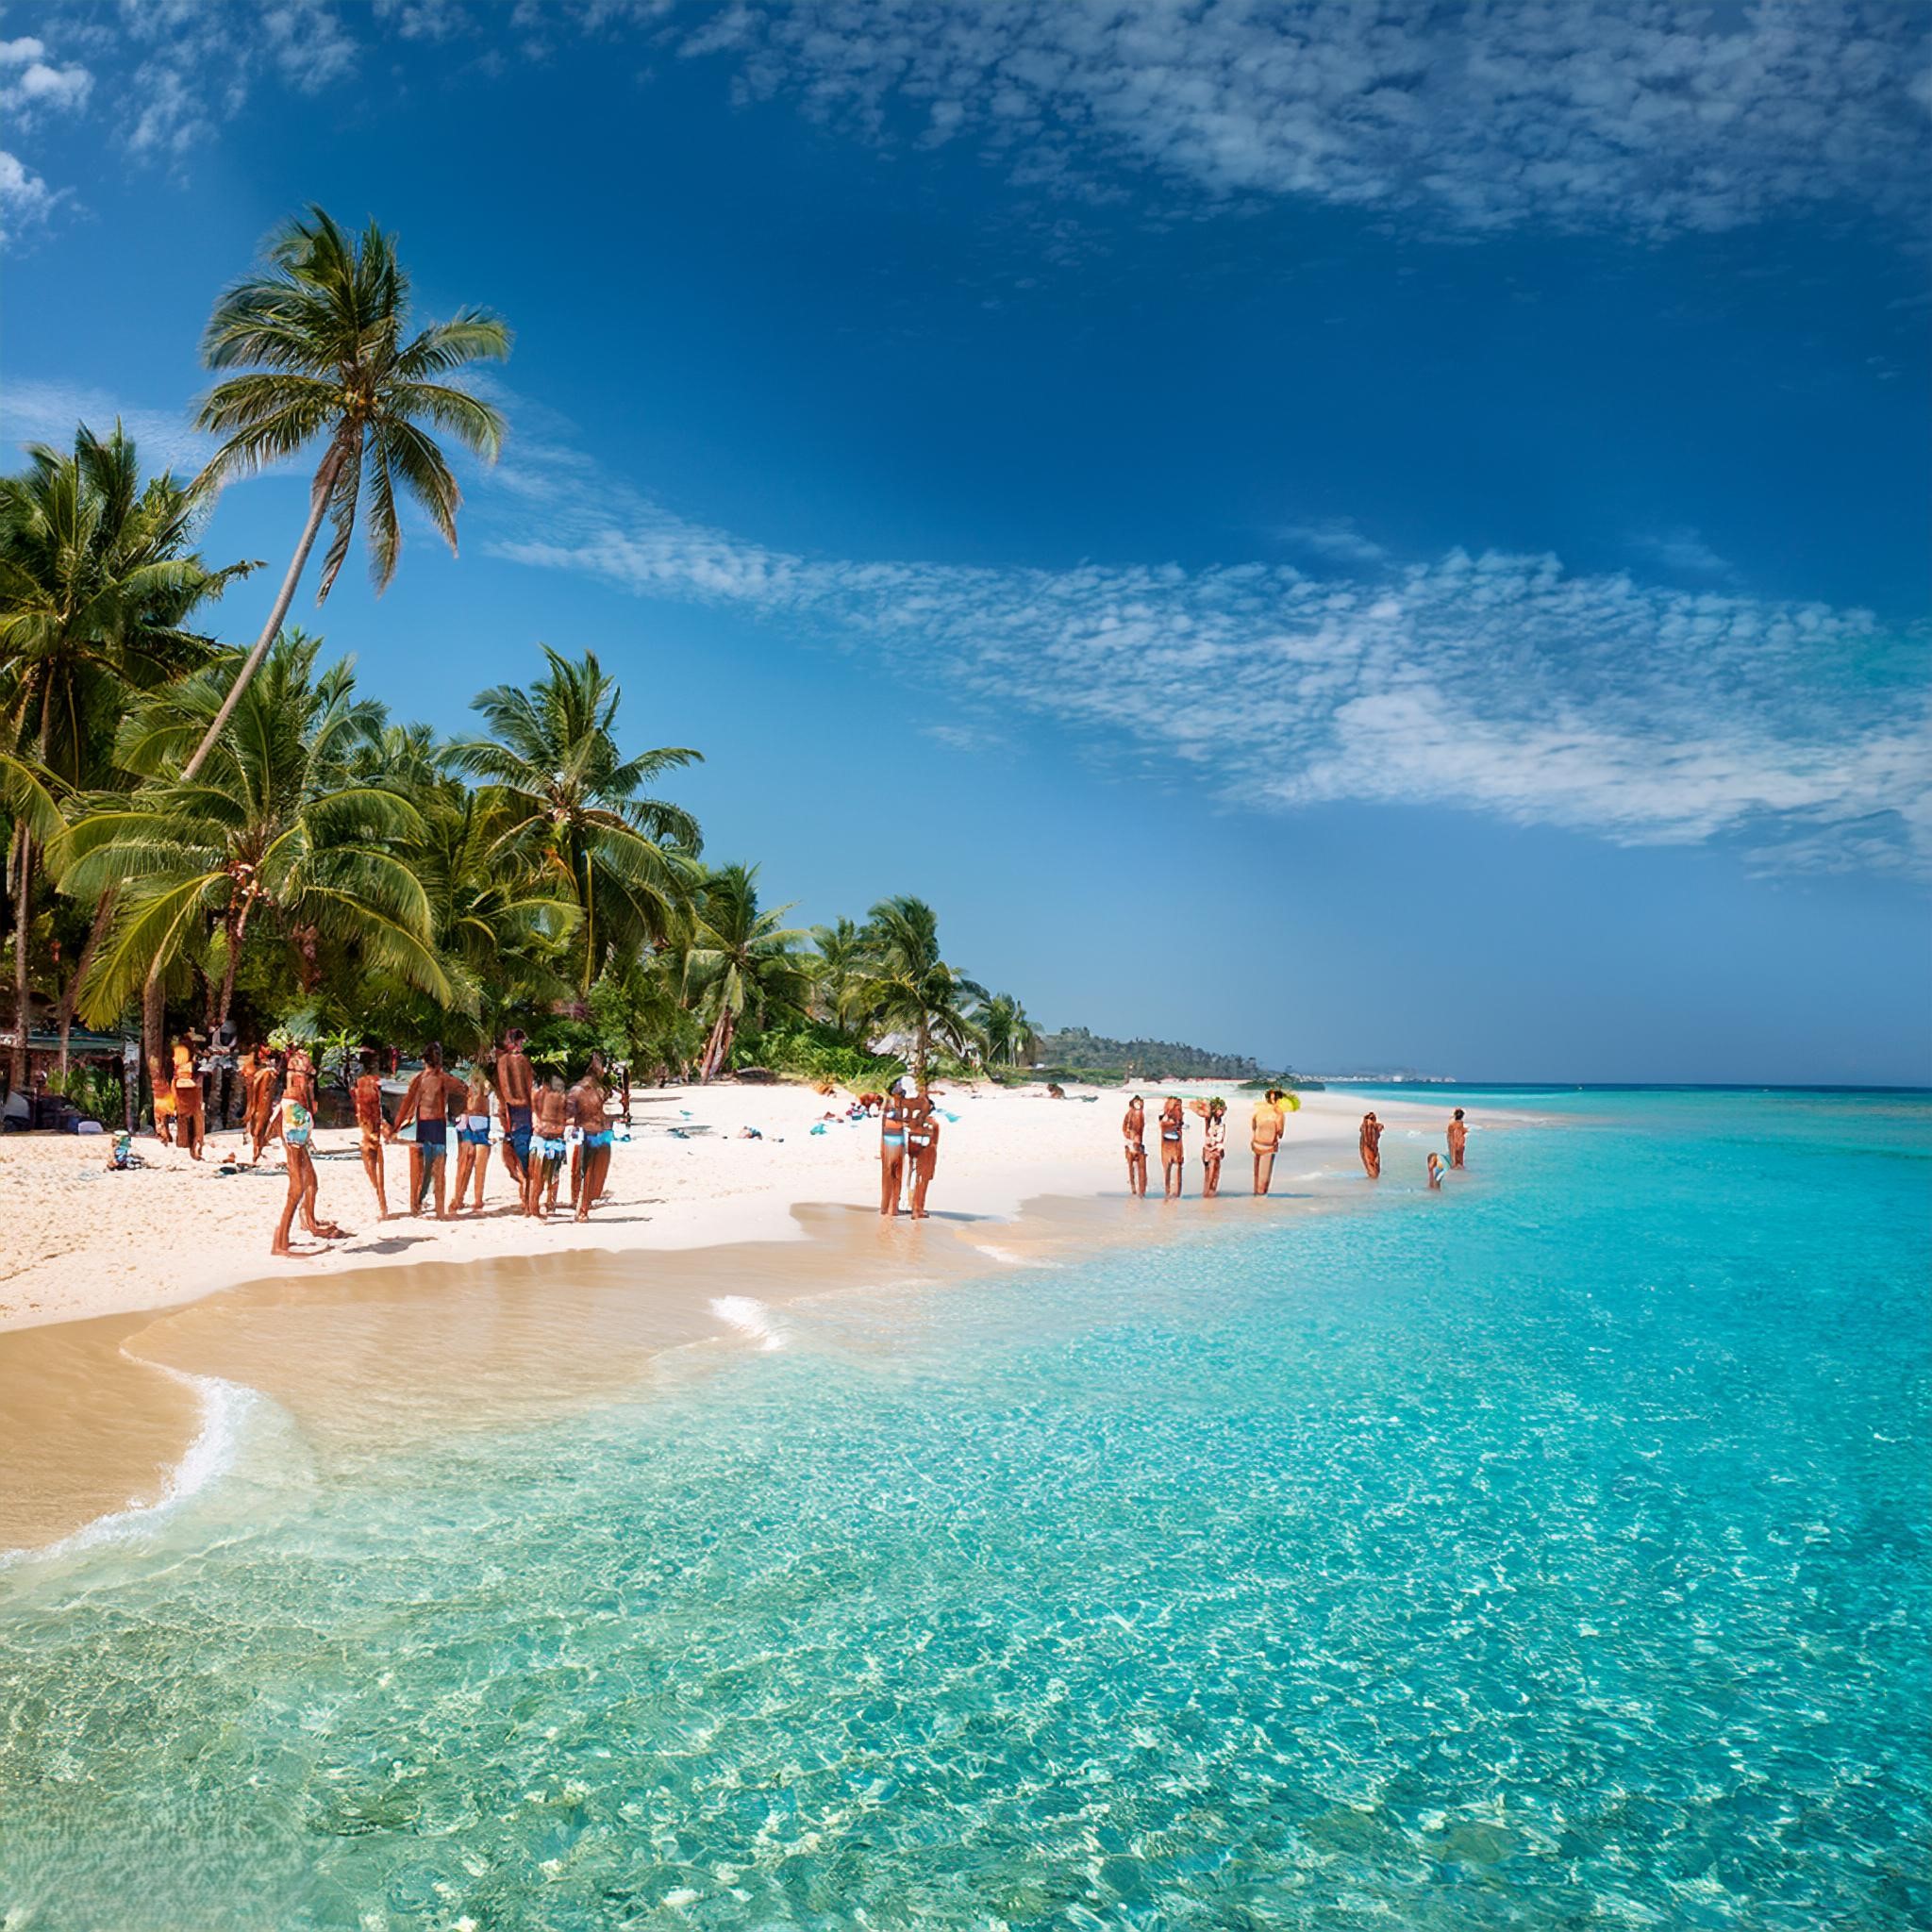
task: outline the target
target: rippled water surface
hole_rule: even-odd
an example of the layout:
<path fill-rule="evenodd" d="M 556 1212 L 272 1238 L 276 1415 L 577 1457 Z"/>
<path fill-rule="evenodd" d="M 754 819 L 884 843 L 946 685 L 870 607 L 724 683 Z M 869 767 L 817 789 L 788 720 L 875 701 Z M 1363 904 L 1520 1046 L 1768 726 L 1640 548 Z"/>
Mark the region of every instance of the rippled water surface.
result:
<path fill-rule="evenodd" d="M 1819 1096 L 1589 1095 L 1535 1104 L 1563 1124 L 1475 1140 L 1476 1171 L 1441 1200 L 1414 1189 L 1421 1143 L 1395 1140 L 1376 1210 L 1257 1224 L 1253 1234 L 928 1290 L 856 1292 L 736 1319 L 721 1369 L 564 1421 L 468 1428 L 430 1451 L 313 1442 L 268 1403 L 248 1405 L 235 1469 L 147 1528 L 0 1574 L 0 1924 L 11 1928 L 783 1927 L 1913 1927 L 1932 1922 L 1924 1690 L 1928 1640 L 1928 1294 L 1932 1109 L 1919 1100 Z"/>

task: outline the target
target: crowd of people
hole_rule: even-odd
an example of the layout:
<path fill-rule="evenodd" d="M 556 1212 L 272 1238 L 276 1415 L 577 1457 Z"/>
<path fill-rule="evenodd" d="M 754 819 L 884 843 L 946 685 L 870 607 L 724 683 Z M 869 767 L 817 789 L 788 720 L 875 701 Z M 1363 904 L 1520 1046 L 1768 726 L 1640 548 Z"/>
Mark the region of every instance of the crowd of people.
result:
<path fill-rule="evenodd" d="M 1178 1199 L 1184 1194 L 1186 1124 L 1190 1108 L 1202 1119 L 1202 1197 L 1216 1197 L 1226 1150 L 1227 1108 L 1221 1097 L 1185 1103 L 1176 1095 L 1163 1099 L 1157 1119 L 1165 1199 Z M 1299 1102 L 1283 1089 L 1271 1088 L 1254 1107 L 1250 1126 L 1254 1195 L 1264 1196 L 1270 1191 L 1274 1162 L 1284 1137 L 1287 1113 L 1299 1108 Z M 1147 1119 L 1145 1099 L 1138 1094 L 1129 1099 L 1122 1125 L 1129 1192 L 1143 1198 L 1148 1187 Z M 1448 1159 L 1431 1150 L 1426 1161 L 1427 1186 L 1439 1190 L 1447 1171 L 1464 1168 L 1467 1132 L 1464 1108 L 1456 1108 L 1446 1132 Z M 1358 1152 L 1367 1178 L 1381 1178 L 1383 1124 L 1373 1109 L 1364 1114 L 1358 1133 Z"/>
<path fill-rule="evenodd" d="M 500 1158 L 519 1210 L 536 1220 L 555 1214 L 567 1173 L 570 1209 L 580 1223 L 606 1191 L 614 1135 L 604 1060 L 593 1051 L 581 1076 L 568 1088 L 558 1074 L 540 1079 L 528 1058 L 525 1032 L 510 1028 L 499 1045 L 460 1074 L 447 1070 L 440 1043 L 428 1044 L 391 1117 L 386 1109 L 381 1057 L 364 1049 L 351 1091 L 363 1170 L 382 1220 L 390 1219 L 388 1152 L 408 1131 L 408 1213 L 445 1220 L 483 1210 L 494 1120 Z M 344 1239 L 346 1231 L 317 1212 L 318 1179 L 312 1143 L 317 1075 L 311 1056 L 299 1045 L 282 1052 L 264 1044 L 237 1057 L 234 1088 L 250 1164 L 258 1164 L 272 1142 L 280 1141 L 289 1183 L 270 1253 L 296 1256 L 291 1238 L 298 1215 L 305 1232 L 323 1242 Z M 185 1038 L 172 1048 L 172 1069 L 157 1070 L 155 1116 L 158 1137 L 202 1159 L 208 1128 L 207 1062 Z M 227 1114 L 226 1094 L 217 1104 L 219 1120 Z M 448 1157 L 453 1144 L 457 1155 L 453 1179 Z"/>

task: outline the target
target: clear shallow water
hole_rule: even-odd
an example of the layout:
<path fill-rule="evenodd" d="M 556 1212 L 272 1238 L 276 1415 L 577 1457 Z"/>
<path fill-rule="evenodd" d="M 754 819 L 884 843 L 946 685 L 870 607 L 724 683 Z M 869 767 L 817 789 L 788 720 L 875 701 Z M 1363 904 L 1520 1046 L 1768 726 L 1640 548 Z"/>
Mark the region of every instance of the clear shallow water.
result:
<path fill-rule="evenodd" d="M 144 1533 L 0 1575 L 0 1924 L 31 1928 L 809 1926 L 1918 1926 L 1932 1919 L 1924 1684 L 1931 1619 L 1931 1105 L 1910 1098 L 1595 1094 L 1534 1103 L 1563 1128 L 1475 1137 L 1476 1174 L 1441 1201 L 1417 1191 L 1423 1143 L 1391 1136 L 1378 1209 L 929 1292 L 858 1293 L 774 1311 L 690 1387 L 542 1427 L 476 1428 L 431 1452 L 319 1450 L 257 1414 L 236 1471 Z"/>

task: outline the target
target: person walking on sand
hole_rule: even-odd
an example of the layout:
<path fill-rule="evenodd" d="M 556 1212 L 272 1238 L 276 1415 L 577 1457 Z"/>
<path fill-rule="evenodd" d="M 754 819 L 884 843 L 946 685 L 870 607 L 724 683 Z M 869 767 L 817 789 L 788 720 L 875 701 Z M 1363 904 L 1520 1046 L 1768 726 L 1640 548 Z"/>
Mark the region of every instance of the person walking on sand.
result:
<path fill-rule="evenodd" d="M 1373 1180 L 1379 1179 L 1381 1170 L 1380 1141 L 1385 1128 L 1372 1109 L 1364 1115 L 1358 1137 L 1358 1150 L 1367 1177 Z"/>
<path fill-rule="evenodd" d="M 895 1218 L 901 1211 L 900 1201 L 904 1183 L 908 1107 L 903 1078 L 893 1082 L 880 1108 L 881 1218 Z"/>
<path fill-rule="evenodd" d="M 1224 1101 L 1217 1095 L 1208 1104 L 1205 1124 L 1202 1155 L 1204 1168 L 1203 1199 L 1216 1198 L 1226 1142 L 1226 1110 Z"/>
<path fill-rule="evenodd" d="M 1145 1124 L 1144 1099 L 1137 1094 L 1129 1100 L 1122 1124 L 1130 1194 L 1136 1198 L 1143 1198 L 1146 1192 L 1148 1169 L 1144 1141 Z"/>
<path fill-rule="evenodd" d="M 1184 1108 L 1178 1096 L 1169 1096 L 1162 1105 L 1159 1116 L 1159 1135 L 1163 1170 L 1163 1197 L 1167 1199 L 1180 1198 L 1184 1191 Z"/>
<path fill-rule="evenodd" d="M 1458 1170 L 1464 1169 L 1464 1157 L 1468 1131 L 1463 1108 L 1457 1107 L 1447 1129 L 1447 1143 L 1449 1151 L 1449 1166 Z"/>
<path fill-rule="evenodd" d="M 528 1141 L 524 1199 L 525 1215 L 541 1219 L 554 1210 L 560 1174 L 567 1158 L 568 1102 L 561 1077 L 552 1074 L 542 1087 L 534 1090 L 532 1100 L 532 1129 Z"/>
<path fill-rule="evenodd" d="M 940 1118 L 928 1096 L 920 1095 L 923 1108 L 908 1122 L 908 1161 L 911 1168 L 911 1219 L 927 1219 L 926 1200 L 928 1190 L 936 1170 L 941 1131 Z"/>
<path fill-rule="evenodd" d="M 520 1027 L 507 1031 L 494 1068 L 497 1095 L 503 1118 L 502 1158 L 505 1166 L 515 1180 L 520 1192 L 525 1191 L 533 1129 L 533 1100 L 536 1085 L 533 1070 L 525 1051 L 525 1035 Z"/>
<path fill-rule="evenodd" d="M 363 1169 L 377 1200 L 379 1221 L 390 1219 L 386 1197 L 384 1141 L 394 1140 L 394 1133 L 383 1115 L 381 1083 L 377 1069 L 377 1055 L 366 1048 L 359 1053 L 360 1072 L 351 1090 L 358 1129 L 360 1156 Z"/>
<path fill-rule="evenodd" d="M 292 1257 L 299 1252 L 291 1246 L 290 1236 L 295 1215 L 300 1211 L 306 1231 L 320 1241 L 343 1240 L 347 1232 L 332 1222 L 320 1222 L 317 1212 L 318 1179 L 311 1147 L 313 1090 L 306 1054 L 291 1061 L 275 1128 L 283 1145 L 288 1177 L 288 1191 L 270 1251 L 274 1256 Z"/>
<path fill-rule="evenodd" d="M 576 1222 L 587 1222 L 591 1207 L 604 1191 L 609 1164 L 613 1136 L 607 1116 L 608 1094 L 604 1083 L 605 1070 L 602 1055 L 592 1052 L 585 1074 L 570 1093 L 571 1109 L 581 1134 L 581 1167 L 572 1192 Z"/>
<path fill-rule="evenodd" d="M 491 1078 L 488 1057 L 474 1068 L 466 1083 L 461 1112 L 458 1122 L 458 1158 L 452 1198 L 453 1211 L 461 1211 L 465 1205 L 465 1195 L 474 1175 L 473 1211 L 482 1210 L 490 1141 Z"/>
<path fill-rule="evenodd" d="M 195 1068 L 193 1049 L 186 1039 L 177 1039 L 173 1049 L 173 1076 L 174 1112 L 178 1144 L 186 1148 L 194 1161 L 201 1161 L 205 1136 L 204 1097 L 200 1075 Z"/>
<path fill-rule="evenodd" d="M 459 1111 L 463 1095 L 463 1084 L 445 1073 L 441 1044 L 432 1041 L 425 1050 L 425 1065 L 411 1080 L 396 1114 L 396 1131 L 413 1121 L 417 1129 L 410 1158 L 410 1215 L 419 1216 L 433 1183 L 436 1219 L 453 1219 L 446 1206 L 448 1132 L 451 1117 Z"/>
<path fill-rule="evenodd" d="M 1257 1196 L 1265 1196 L 1271 1188 L 1273 1169 L 1284 1132 L 1284 1115 L 1270 1094 L 1257 1104 L 1251 1116 L 1251 1149 L 1254 1158 L 1253 1192 Z"/>

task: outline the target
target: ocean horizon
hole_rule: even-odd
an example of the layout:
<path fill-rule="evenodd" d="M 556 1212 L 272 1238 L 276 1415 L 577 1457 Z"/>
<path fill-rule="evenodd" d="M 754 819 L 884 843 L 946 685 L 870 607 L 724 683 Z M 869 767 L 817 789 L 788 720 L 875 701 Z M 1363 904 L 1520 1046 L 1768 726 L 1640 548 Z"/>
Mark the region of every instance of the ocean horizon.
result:
<path fill-rule="evenodd" d="M 1111 1203 L 1156 1239 L 1031 1252 L 967 1280 L 878 1279 L 780 1302 L 749 1280 L 714 1307 L 731 1338 L 669 1348 L 630 1383 L 542 1413 L 477 1342 L 454 1389 L 393 1383 L 316 1428 L 262 1393 L 234 1395 L 220 1456 L 187 1495 L 0 1572 L 0 1923 L 67 1928 L 787 1926 L 1919 1926 L 1932 1915 L 1932 1748 L 1911 1719 L 1932 1628 L 1932 1322 L 1925 1296 L 1932 1104 L 1914 1091 L 1462 1088 L 1519 1099 L 1440 1196 L 1422 1183 L 1422 1128 L 1391 1132 L 1387 1179 L 1324 1215 Z M 558 1256 L 517 1290 L 537 1306 L 574 1264 Z M 423 1422 L 468 1389 L 460 1428 Z M 352 1347 L 381 1347 L 375 1309 Z"/>

